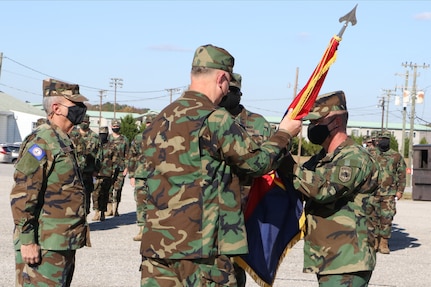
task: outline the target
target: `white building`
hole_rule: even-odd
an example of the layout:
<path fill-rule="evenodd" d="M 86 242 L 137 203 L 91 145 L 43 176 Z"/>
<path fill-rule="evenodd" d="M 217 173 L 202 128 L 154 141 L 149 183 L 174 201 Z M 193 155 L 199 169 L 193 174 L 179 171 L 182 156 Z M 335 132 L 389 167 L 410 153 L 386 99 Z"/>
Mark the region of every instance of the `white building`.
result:
<path fill-rule="evenodd" d="M 33 106 L 29 103 L 22 101 L 0 91 L 0 143 L 9 143 L 20 142 L 28 135 L 32 132 L 36 125 L 37 119 L 46 117 L 46 113 L 42 110 Z"/>
<path fill-rule="evenodd" d="M 370 136 L 376 132 L 379 133 L 381 132 L 381 123 L 377 122 L 371 122 L 353 121 L 349 120 L 347 128 L 347 134 L 350 135 L 362 137 L 366 136 Z M 419 144 L 423 138 L 428 142 L 426 143 L 431 143 L 431 127 L 423 125 L 415 124 L 414 126 L 413 141 L 413 145 Z M 402 123 L 388 123 L 387 129 L 396 139 L 398 143 L 399 148 L 401 148 L 402 142 L 402 134 L 403 128 Z M 281 121 L 281 117 L 265 117 L 273 126 L 278 127 L 279 122 Z M 307 138 L 307 130 L 309 122 L 308 120 L 303 122 L 302 137 Z M 406 123 L 404 131 L 405 135 L 404 138 L 407 139 L 409 138 L 410 130 L 410 123 Z M 384 130 L 386 130 L 386 126 L 384 126 Z"/>

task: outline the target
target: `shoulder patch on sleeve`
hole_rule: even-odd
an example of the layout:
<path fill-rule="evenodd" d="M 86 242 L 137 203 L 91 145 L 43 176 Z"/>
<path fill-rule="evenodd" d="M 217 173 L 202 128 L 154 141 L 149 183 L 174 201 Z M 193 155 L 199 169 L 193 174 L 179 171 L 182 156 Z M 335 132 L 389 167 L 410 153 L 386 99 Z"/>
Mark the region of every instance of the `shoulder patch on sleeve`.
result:
<path fill-rule="evenodd" d="M 35 158 L 39 161 L 43 159 L 43 158 L 46 154 L 44 150 L 39 146 L 37 144 L 33 144 L 28 150 L 29 153 Z"/>
<path fill-rule="evenodd" d="M 341 166 L 339 170 L 339 176 L 338 176 L 340 181 L 344 183 L 349 182 L 352 176 L 352 168 L 348 166 Z"/>

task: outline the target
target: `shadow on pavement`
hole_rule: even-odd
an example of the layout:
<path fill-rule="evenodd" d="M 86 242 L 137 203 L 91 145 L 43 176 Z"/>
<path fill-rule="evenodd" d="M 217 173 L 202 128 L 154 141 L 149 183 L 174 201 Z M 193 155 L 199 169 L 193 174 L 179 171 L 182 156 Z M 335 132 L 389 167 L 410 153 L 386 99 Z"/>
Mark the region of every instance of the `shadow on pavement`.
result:
<path fill-rule="evenodd" d="M 106 218 L 105 221 L 96 221 L 92 222 L 90 218 L 89 220 L 90 231 L 107 230 L 116 228 L 127 225 L 136 224 L 136 212 L 128 212 L 130 213 L 121 214 L 117 217 L 111 217 L 111 216 Z"/>
<path fill-rule="evenodd" d="M 390 249 L 391 251 L 395 251 L 404 249 L 409 248 L 416 248 L 420 246 L 421 244 L 417 242 L 418 238 L 410 237 L 408 233 L 406 233 L 404 228 L 399 227 L 397 223 L 392 225 L 392 230 L 391 237 L 389 240 Z"/>

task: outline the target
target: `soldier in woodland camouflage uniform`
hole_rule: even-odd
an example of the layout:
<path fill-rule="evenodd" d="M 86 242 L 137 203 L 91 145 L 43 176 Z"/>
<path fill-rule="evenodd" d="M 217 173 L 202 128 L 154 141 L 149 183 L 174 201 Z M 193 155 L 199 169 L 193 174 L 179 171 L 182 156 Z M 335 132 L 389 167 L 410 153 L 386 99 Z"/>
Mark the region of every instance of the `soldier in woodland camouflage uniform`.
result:
<path fill-rule="evenodd" d="M 36 127 L 38 127 L 43 124 L 47 122 L 46 118 L 39 118 L 36 122 Z"/>
<path fill-rule="evenodd" d="M 109 198 L 110 190 L 113 182 L 114 170 L 114 161 L 115 155 L 114 148 L 108 140 L 108 127 L 101 127 L 99 133 L 99 146 L 96 163 L 96 179 L 95 186 L 92 197 L 93 201 L 93 208 L 95 212 L 94 216 L 92 220 L 95 221 L 104 221 L 106 215 Z"/>
<path fill-rule="evenodd" d="M 90 246 L 89 227 L 86 220 L 85 195 L 83 183 L 75 153 L 74 147 L 68 135 L 73 126 L 81 122 L 86 112 L 86 107 L 83 102 L 88 100 L 79 93 L 79 86 L 50 79 L 43 81 L 43 105 L 47 114 L 48 122 L 40 126 L 24 140 L 20 150 L 20 154 L 15 167 L 14 179 L 15 183 L 11 192 L 11 208 L 15 226 L 14 233 L 14 239 L 16 267 L 16 286 L 70 286 L 74 271 L 76 249 L 86 246 Z"/>
<path fill-rule="evenodd" d="M 135 178 L 147 180 L 148 190 L 145 212 L 146 216 L 141 245 L 142 262 L 141 267 L 141 286 L 236 286 L 236 281 L 230 256 L 248 253 L 244 220 L 241 205 L 241 196 L 238 181 L 232 181 L 232 168 L 257 176 L 264 174 L 277 167 L 280 159 L 288 153 L 287 147 L 291 136 L 298 135 L 301 122 L 287 117 L 280 123 L 280 129 L 270 139 L 259 147 L 246 132 L 225 109 L 218 108 L 221 98 L 228 93 L 234 62 L 234 58 L 224 49 L 209 44 L 196 49 L 192 65 L 190 89 L 159 113 L 143 134 L 142 154 L 135 169 Z"/>
<path fill-rule="evenodd" d="M 318 97 L 311 111 L 306 117 L 311 122 L 308 128 L 308 137 L 311 142 L 323 146 L 322 150 L 301 166 L 294 163 L 293 158 L 289 158 L 278 170 L 284 174 L 292 177 L 294 187 L 307 196 L 305 208 L 306 220 L 306 231 L 304 241 L 304 273 L 316 273 L 320 286 L 332 287 L 337 286 L 367 286 L 370 279 L 376 263 L 376 256 L 374 246 L 374 228 L 376 223 L 373 216 L 374 209 L 373 202 L 373 197 L 378 187 L 379 168 L 377 163 L 367 151 L 347 136 L 346 131 L 348 116 L 344 92 L 337 91 Z"/>
<path fill-rule="evenodd" d="M 241 88 L 242 78 L 240 74 L 233 73 L 233 77 L 236 80 L 230 83 L 229 92 L 226 96 L 223 97 L 219 105 L 220 106 L 225 108 L 247 132 L 252 139 L 259 145 L 268 140 L 273 134 L 273 129 L 270 124 L 262 115 L 249 111 L 240 103 L 242 96 Z M 241 185 L 242 201 L 243 208 L 245 206 L 252 183 L 253 178 L 244 174 L 238 174 L 239 180 Z M 234 263 L 236 274 L 238 287 L 245 286 L 246 280 L 246 276 L 245 272 L 238 264 Z"/>
<path fill-rule="evenodd" d="M 378 148 L 376 157 L 381 169 L 381 184 L 376 197 L 376 201 L 378 205 L 379 232 L 377 240 L 378 240 L 378 252 L 385 254 L 389 254 L 390 252 L 388 242 L 391 235 L 392 222 L 396 212 L 396 199 L 401 199 L 406 185 L 406 164 L 401 154 L 391 149 L 390 148 L 390 133 L 386 132 L 379 138 L 377 145 Z"/>
<path fill-rule="evenodd" d="M 129 140 L 124 135 L 120 134 L 120 121 L 116 120 L 113 120 L 111 125 L 112 133 L 108 138 L 110 145 L 114 150 L 113 166 L 114 172 L 112 184 L 109 195 L 108 210 L 107 215 L 110 216 L 110 215 L 119 216 L 118 210 L 119 204 L 121 201 L 121 195 L 124 182 L 125 175 L 127 174 L 127 158 L 129 147 Z"/>
<path fill-rule="evenodd" d="M 90 203 L 91 193 L 94 191 L 93 176 L 95 174 L 97 151 L 98 153 L 99 140 L 98 136 L 95 132 L 90 129 L 89 124 L 90 123 L 88 114 L 84 118 L 79 127 L 79 129 L 74 129 L 70 136 L 74 144 L 75 144 L 78 161 L 83 175 L 83 179 L 85 187 L 86 193 L 86 199 L 87 215 L 90 211 Z"/>
<path fill-rule="evenodd" d="M 135 241 L 142 241 L 142 234 L 145 221 L 145 207 L 147 191 L 147 185 L 145 181 L 141 179 L 135 179 L 135 171 L 138 158 L 142 154 L 141 147 L 143 139 L 143 133 L 138 133 L 133 140 L 130 146 L 129 152 L 128 167 L 128 172 L 131 186 L 134 187 L 134 198 L 136 202 L 136 206 L 137 224 L 139 228 L 138 234 L 132 238 Z M 146 116 L 146 128 L 152 123 L 153 116 Z M 136 181 L 139 183 L 136 186 Z"/>

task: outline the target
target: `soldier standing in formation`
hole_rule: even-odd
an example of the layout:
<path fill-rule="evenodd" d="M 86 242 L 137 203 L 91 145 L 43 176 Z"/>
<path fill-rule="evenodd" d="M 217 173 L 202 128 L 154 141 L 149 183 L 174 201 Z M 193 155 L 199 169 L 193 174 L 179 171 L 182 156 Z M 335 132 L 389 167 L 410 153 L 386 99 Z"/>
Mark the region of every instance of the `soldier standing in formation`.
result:
<path fill-rule="evenodd" d="M 378 138 L 376 157 L 381 169 L 381 183 L 376 196 L 378 224 L 378 232 L 376 246 L 381 254 L 389 254 L 390 252 L 388 241 L 391 236 L 392 222 L 396 212 L 396 200 L 401 199 L 406 185 L 406 164 L 401 154 L 390 148 L 390 132 L 385 132 Z"/>
<path fill-rule="evenodd" d="M 139 178 L 135 180 L 135 172 L 137 161 L 142 153 L 141 148 L 142 143 L 143 139 L 143 133 L 138 133 L 133 140 L 130 147 L 129 151 L 128 172 L 131 186 L 134 188 L 134 198 L 136 203 L 136 207 L 137 223 L 139 230 L 137 235 L 133 237 L 133 241 L 141 241 L 145 220 L 145 206 L 146 202 L 147 186 L 145 180 Z M 146 116 L 146 128 L 152 123 L 153 116 Z M 136 185 L 136 180 L 138 182 Z"/>
<path fill-rule="evenodd" d="M 75 268 L 75 256 L 76 250 L 84 246 L 90 246 L 89 227 L 86 218 L 85 196 L 84 187 L 74 148 L 68 134 L 74 126 L 81 122 L 86 112 L 86 107 L 83 102 L 88 100 L 79 93 L 79 86 L 50 79 L 43 81 L 43 105 L 47 115 L 47 123 L 41 125 L 24 140 L 20 150 L 20 154 L 15 167 L 14 179 L 15 183 L 11 192 L 11 208 L 15 226 L 14 233 L 14 243 L 16 255 L 16 286 L 70 286 Z"/>
<path fill-rule="evenodd" d="M 273 130 L 270 124 L 262 115 L 249 111 L 241 104 L 242 92 L 241 93 L 242 78 L 240 74 L 234 73 L 233 76 L 235 81 L 230 81 L 229 91 L 227 95 L 223 97 L 219 105 L 219 106 L 224 107 L 247 132 L 250 137 L 259 145 L 268 140 L 273 134 Z M 253 179 L 253 178 L 244 174 L 235 174 L 231 175 L 234 177 L 238 176 L 241 189 L 242 204 L 244 209 L 249 194 Z M 244 287 L 246 283 L 246 276 L 245 272 L 238 264 L 234 263 L 234 267 L 236 271 L 237 287 Z"/>
<path fill-rule="evenodd" d="M 135 178 L 140 179 L 148 185 L 145 211 L 146 219 L 141 244 L 141 286 L 205 286 L 209 284 L 220 286 L 236 286 L 235 272 L 230 257 L 248 252 L 244 219 L 241 206 L 241 195 L 238 181 L 232 182 L 232 170 L 247 170 L 249 174 L 260 176 L 278 167 L 280 159 L 288 153 L 288 145 L 291 138 L 299 133 L 302 122 L 285 117 L 280 124 L 280 128 L 269 141 L 265 142 L 259 147 L 225 109 L 218 108 L 221 99 L 228 93 L 235 59 L 224 49 L 211 45 L 206 45 L 198 48 L 195 53 L 192 64 L 190 88 L 181 97 L 162 110 L 143 134 L 144 140 L 141 147 L 142 154 L 135 169 Z"/>
<path fill-rule="evenodd" d="M 363 147 L 355 143 L 346 133 L 348 115 L 344 92 L 338 91 L 318 97 L 311 111 L 304 119 L 309 119 L 308 136 L 310 142 L 322 146 L 322 150 L 301 166 L 297 165 L 291 157 L 277 170 L 293 180 L 294 187 L 307 197 L 305 208 L 306 222 L 306 229 L 304 241 L 304 264 L 303 273 L 316 273 L 320 287 L 346 286 L 367 286 L 376 263 L 376 255 L 374 247 L 374 233 L 375 223 L 373 199 L 378 187 L 379 173 L 379 168 L 377 163 Z"/>
<path fill-rule="evenodd" d="M 97 158 L 96 163 L 96 179 L 95 186 L 92 197 L 93 201 L 93 209 L 95 212 L 94 216 L 92 220 L 95 221 L 104 221 L 106 216 L 107 207 L 109 198 L 109 193 L 112 185 L 114 172 L 113 167 L 114 152 L 113 147 L 110 146 L 110 142 L 108 140 L 108 135 L 109 131 L 107 126 L 100 128 L 99 135 L 99 146 Z"/>
<path fill-rule="evenodd" d="M 98 151 L 99 143 L 99 139 L 98 134 L 90 129 L 90 120 L 89 115 L 85 115 L 85 116 L 78 129 L 74 129 L 71 133 L 70 137 L 75 145 L 77 154 L 78 161 L 82 172 L 83 178 L 86 194 L 86 200 L 87 214 L 91 213 L 90 212 L 90 201 L 92 193 L 94 189 L 93 177 L 95 173 L 96 169 L 96 159 Z"/>
<path fill-rule="evenodd" d="M 109 135 L 108 139 L 110 147 L 113 149 L 114 155 L 113 162 L 113 167 L 114 173 L 112 181 L 112 185 L 109 193 L 108 210 L 106 215 L 109 216 L 113 215 L 115 216 L 119 216 L 118 208 L 121 201 L 121 195 L 125 177 L 127 173 L 127 159 L 129 147 L 129 141 L 126 136 L 122 135 L 120 132 L 120 121 L 114 119 L 111 124 L 112 134 Z"/>
<path fill-rule="evenodd" d="M 43 124 L 47 122 L 46 118 L 39 118 L 36 122 L 36 127 L 38 127 Z"/>

